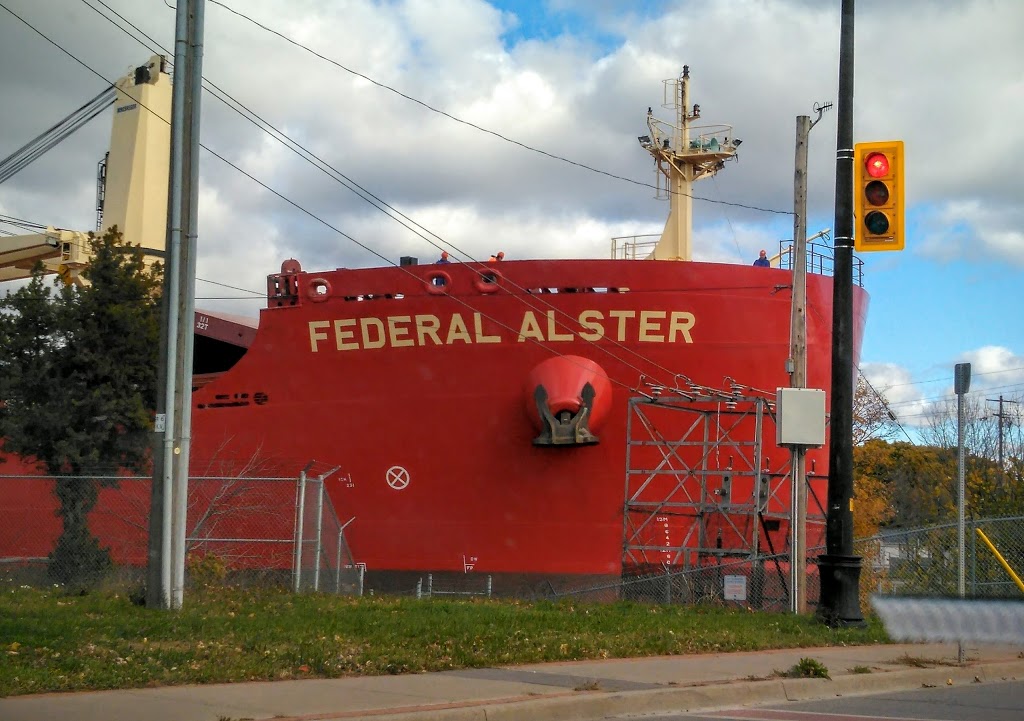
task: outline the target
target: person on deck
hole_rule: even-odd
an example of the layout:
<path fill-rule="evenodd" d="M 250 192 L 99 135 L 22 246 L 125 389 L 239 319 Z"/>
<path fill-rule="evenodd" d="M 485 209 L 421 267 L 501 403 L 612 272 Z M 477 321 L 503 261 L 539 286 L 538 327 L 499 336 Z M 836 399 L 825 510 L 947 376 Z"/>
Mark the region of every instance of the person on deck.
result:
<path fill-rule="evenodd" d="M 449 253 L 446 251 L 442 251 L 440 259 L 435 264 L 448 264 L 452 261 L 449 260 Z"/>
<path fill-rule="evenodd" d="M 766 255 L 766 251 L 762 249 L 759 254 L 759 257 L 753 263 L 754 266 L 761 267 L 770 267 L 770 262 Z"/>
<path fill-rule="evenodd" d="M 488 262 L 492 263 L 502 261 L 504 258 L 504 254 L 501 250 L 497 254 L 491 255 Z"/>

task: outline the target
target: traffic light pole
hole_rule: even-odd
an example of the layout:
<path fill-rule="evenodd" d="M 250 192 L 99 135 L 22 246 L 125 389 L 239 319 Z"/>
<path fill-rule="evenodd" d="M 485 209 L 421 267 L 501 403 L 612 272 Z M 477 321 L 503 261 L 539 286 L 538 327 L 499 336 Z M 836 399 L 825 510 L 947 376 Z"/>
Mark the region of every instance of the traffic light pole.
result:
<path fill-rule="evenodd" d="M 835 202 L 835 225 L 831 375 L 831 410 L 829 456 L 829 475 L 826 516 L 826 554 L 819 556 L 820 599 L 817 611 L 818 617 L 829 626 L 864 626 L 864 621 L 859 604 L 860 557 L 853 555 L 852 499 L 853 495 L 852 452 L 853 354 L 853 313 L 852 290 L 853 249 L 853 156 L 854 38 L 854 0 L 842 0 L 840 50 Z"/>

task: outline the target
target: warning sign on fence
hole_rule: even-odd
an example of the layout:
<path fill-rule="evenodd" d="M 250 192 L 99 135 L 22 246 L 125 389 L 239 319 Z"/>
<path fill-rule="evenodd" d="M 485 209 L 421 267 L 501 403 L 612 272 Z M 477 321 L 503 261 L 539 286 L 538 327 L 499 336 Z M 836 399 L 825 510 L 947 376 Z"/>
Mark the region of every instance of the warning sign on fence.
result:
<path fill-rule="evenodd" d="M 724 578 L 724 600 L 746 601 L 747 597 L 747 580 L 746 576 L 738 575 L 726 575 Z"/>

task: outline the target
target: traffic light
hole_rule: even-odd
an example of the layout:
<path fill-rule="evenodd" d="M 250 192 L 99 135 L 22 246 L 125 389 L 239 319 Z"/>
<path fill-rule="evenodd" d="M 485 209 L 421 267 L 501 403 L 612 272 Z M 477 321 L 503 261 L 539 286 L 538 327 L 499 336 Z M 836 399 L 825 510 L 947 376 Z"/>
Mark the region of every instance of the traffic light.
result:
<path fill-rule="evenodd" d="M 857 251 L 896 251 L 904 249 L 904 141 L 885 141 L 855 144 L 854 163 L 854 175 L 855 247 Z"/>

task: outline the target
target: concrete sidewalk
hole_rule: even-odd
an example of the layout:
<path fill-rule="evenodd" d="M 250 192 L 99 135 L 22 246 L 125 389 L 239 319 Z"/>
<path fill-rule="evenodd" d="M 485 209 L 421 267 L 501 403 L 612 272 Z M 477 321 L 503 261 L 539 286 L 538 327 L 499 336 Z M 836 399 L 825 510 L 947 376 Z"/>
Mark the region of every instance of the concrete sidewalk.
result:
<path fill-rule="evenodd" d="M 962 684 L 1024 678 L 1024 657 L 1018 647 L 968 647 L 967 664 L 958 667 L 956 644 L 903 644 L 795 649 L 757 652 L 555 663 L 394 676 L 301 680 L 24 696 L 0 699 L 0 720 L 13 721 L 137 719 L 147 721 L 223 721 L 227 719 L 389 719 L 449 721 L 519 719 L 595 719 L 617 714 L 685 710 L 799 700 L 952 684 Z M 787 670 L 805 656 L 826 665 L 832 679 L 780 679 L 774 672 Z"/>

